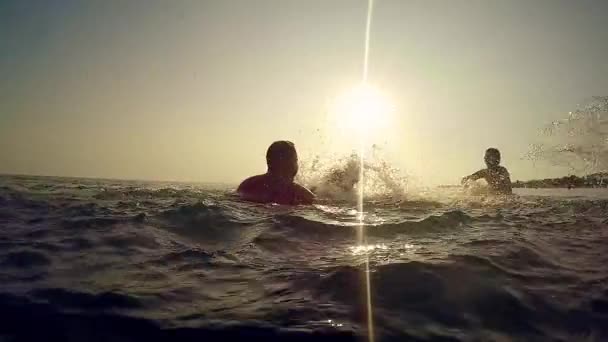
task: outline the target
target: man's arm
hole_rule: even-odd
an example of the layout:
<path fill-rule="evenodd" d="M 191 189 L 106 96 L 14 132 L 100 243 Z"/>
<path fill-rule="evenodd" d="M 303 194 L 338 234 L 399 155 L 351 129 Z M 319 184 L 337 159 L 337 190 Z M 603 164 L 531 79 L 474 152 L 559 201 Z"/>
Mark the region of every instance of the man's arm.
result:
<path fill-rule="evenodd" d="M 463 183 L 463 184 L 469 181 L 475 181 L 482 178 L 485 178 L 487 173 L 487 169 L 483 169 L 463 178 L 461 183 Z"/>

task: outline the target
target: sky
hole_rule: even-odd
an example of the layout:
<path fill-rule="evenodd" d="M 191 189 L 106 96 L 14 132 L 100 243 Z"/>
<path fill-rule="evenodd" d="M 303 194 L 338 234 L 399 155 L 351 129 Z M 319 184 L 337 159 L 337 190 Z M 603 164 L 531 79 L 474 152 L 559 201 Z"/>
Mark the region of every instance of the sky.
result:
<path fill-rule="evenodd" d="M 304 162 L 318 155 L 333 159 L 357 147 L 353 140 L 336 133 L 331 105 L 338 96 L 361 81 L 367 0 L 295 0 L 53 1 L 5 0 L 0 3 L 0 173 L 233 183 L 265 169 L 264 151 L 273 140 L 293 140 Z M 371 27 L 368 81 L 380 90 L 392 107 L 389 124 L 379 128 L 366 143 L 378 145 L 386 161 L 427 184 L 452 183 L 483 166 L 483 151 L 490 146 L 499 148 L 514 180 L 564 175 L 565 170 L 522 159 L 544 125 L 563 117 L 578 104 L 595 95 L 608 95 L 608 1 L 533 0 L 504 1 L 490 0 L 375 0 Z"/>

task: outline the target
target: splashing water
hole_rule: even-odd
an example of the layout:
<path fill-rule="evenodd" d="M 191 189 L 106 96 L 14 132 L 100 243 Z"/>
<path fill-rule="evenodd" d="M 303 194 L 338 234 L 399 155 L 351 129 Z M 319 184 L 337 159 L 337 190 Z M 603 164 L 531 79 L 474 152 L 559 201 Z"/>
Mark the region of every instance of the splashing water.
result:
<path fill-rule="evenodd" d="M 526 157 L 534 161 L 545 161 L 557 166 L 567 167 L 573 174 L 585 174 L 608 171 L 608 96 L 598 97 L 593 98 L 584 105 L 580 106 L 574 111 L 569 113 L 567 118 L 553 122 L 541 131 L 541 141 L 532 145 Z"/>
<path fill-rule="evenodd" d="M 408 186 L 408 178 L 398 169 L 394 167 L 374 149 L 366 158 L 361 169 L 361 160 L 358 153 L 354 152 L 347 156 L 318 156 L 301 162 L 298 181 L 314 191 L 320 200 L 328 199 L 333 201 L 358 202 L 360 197 L 360 189 L 364 193 L 366 201 L 397 201 L 405 199 Z M 361 178 L 361 171 L 365 172 L 365 182 L 358 182 Z"/>

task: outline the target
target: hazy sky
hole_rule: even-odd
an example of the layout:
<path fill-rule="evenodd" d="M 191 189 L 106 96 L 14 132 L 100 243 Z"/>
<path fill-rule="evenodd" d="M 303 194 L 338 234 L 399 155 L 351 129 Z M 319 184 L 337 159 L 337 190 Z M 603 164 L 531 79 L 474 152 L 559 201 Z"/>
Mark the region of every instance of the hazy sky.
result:
<path fill-rule="evenodd" d="M 88 1 L 0 1 L 0 172 L 7 173 L 220 182 L 234 182 L 265 169 L 264 152 L 269 143 L 280 138 L 294 140 L 304 160 L 316 154 L 341 151 L 332 142 L 332 129 L 327 125 L 328 103 L 361 78 L 367 0 L 297 0 L 134 1 L 112 0 Z M 538 166 L 521 159 L 543 125 L 564 115 L 592 95 L 608 95 L 608 1 L 534 0 L 442 0 L 376 0 L 372 25 L 369 79 L 391 99 L 395 109 L 391 128 L 379 143 L 391 163 L 430 183 L 453 182 L 483 166 L 482 153 L 489 146 L 499 147 L 514 180 L 557 175 L 564 171 Z"/>

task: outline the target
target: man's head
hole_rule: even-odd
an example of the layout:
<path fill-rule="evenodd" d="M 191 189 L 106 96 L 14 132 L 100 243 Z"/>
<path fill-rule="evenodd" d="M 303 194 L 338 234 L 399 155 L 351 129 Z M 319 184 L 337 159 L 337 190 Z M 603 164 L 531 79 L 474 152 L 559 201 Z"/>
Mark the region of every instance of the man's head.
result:
<path fill-rule="evenodd" d="M 294 144 L 289 141 L 277 141 L 272 143 L 268 149 L 266 155 L 267 164 L 268 168 L 268 172 L 274 175 L 292 180 L 294 179 L 298 171 L 298 159 L 296 150 Z"/>
<path fill-rule="evenodd" d="M 484 160 L 488 168 L 489 167 L 494 167 L 499 165 L 501 160 L 501 155 L 499 150 L 495 148 L 488 148 L 485 153 Z"/>

